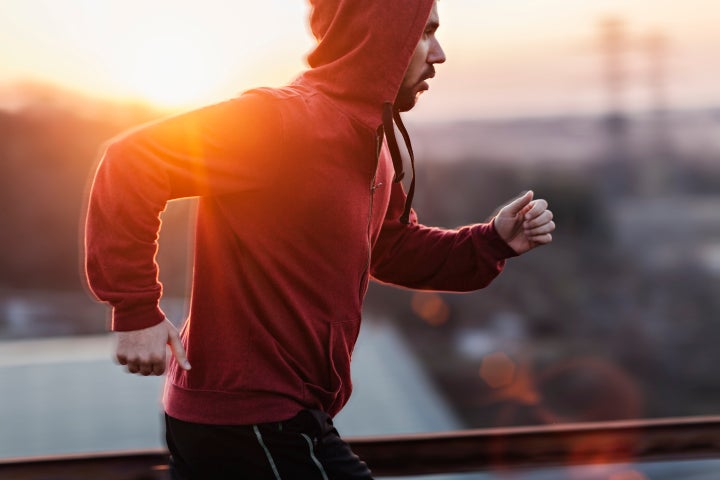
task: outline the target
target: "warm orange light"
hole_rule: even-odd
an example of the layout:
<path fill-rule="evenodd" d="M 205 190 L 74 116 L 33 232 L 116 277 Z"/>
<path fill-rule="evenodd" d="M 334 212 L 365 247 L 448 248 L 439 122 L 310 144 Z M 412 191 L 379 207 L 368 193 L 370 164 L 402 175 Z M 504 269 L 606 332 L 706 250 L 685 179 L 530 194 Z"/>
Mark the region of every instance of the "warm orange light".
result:
<path fill-rule="evenodd" d="M 174 37 L 160 36 L 152 39 L 139 50 L 130 67 L 128 82 L 136 95 L 157 105 L 165 107 L 174 107 L 185 106 L 197 101 L 214 89 L 218 79 L 211 76 L 212 70 L 210 60 L 198 47 L 179 35 Z"/>
<path fill-rule="evenodd" d="M 449 320 L 450 310 L 448 306 L 441 296 L 435 293 L 419 292 L 412 297 L 411 306 L 414 312 L 430 325 L 435 326 L 439 326 L 445 324 Z"/>
<path fill-rule="evenodd" d="M 514 362 L 504 352 L 497 352 L 484 356 L 479 372 L 482 379 L 492 388 L 499 388 L 506 387 L 512 384 L 515 379 L 516 373 L 516 367 Z"/>

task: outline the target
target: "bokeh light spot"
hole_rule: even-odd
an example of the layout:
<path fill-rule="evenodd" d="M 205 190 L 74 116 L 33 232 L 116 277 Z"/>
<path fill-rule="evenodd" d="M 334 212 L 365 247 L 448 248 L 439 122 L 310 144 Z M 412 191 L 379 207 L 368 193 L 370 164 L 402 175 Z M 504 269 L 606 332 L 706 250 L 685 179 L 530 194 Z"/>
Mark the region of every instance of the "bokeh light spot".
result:
<path fill-rule="evenodd" d="M 497 352 L 485 356 L 482 361 L 480 369 L 480 377 L 492 388 L 499 388 L 506 387 L 512 384 L 515 378 L 516 370 L 516 364 L 504 352 Z"/>
<path fill-rule="evenodd" d="M 439 294 L 427 292 L 418 292 L 412 297 L 411 306 L 414 312 L 428 324 L 434 326 L 441 326 L 448 322 L 450 315 L 450 308 Z"/>

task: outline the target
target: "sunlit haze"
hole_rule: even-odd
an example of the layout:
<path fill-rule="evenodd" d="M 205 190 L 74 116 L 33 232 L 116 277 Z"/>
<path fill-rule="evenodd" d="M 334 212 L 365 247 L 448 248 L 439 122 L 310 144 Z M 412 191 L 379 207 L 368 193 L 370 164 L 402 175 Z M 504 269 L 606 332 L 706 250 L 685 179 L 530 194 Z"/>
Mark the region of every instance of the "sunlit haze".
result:
<path fill-rule="evenodd" d="M 438 34 L 448 57 L 414 115 L 420 119 L 587 113 L 601 112 L 605 107 L 602 86 L 602 56 L 600 52 L 600 21 L 610 17 L 623 20 L 628 38 L 624 50 L 628 109 L 650 109 L 650 59 L 646 45 L 651 34 L 664 36 L 666 47 L 662 59 L 663 79 L 669 105 L 678 108 L 700 108 L 720 105 L 720 70 L 713 65 L 720 52 L 720 33 L 715 24 L 720 15 L 720 4 L 715 0 L 588 0 L 573 2 L 566 0 L 512 0 L 506 1 L 446 0 L 439 3 L 441 28 Z M 56 84 L 91 96 L 142 101 L 166 108 L 187 108 L 227 97 L 259 85 L 281 86 L 305 67 L 304 57 L 314 44 L 307 27 L 308 2 L 297 0 L 266 0 L 262 2 L 163 0 L 146 1 L 136 0 L 3 0 L 0 6 L 0 87 L 29 81 Z"/>

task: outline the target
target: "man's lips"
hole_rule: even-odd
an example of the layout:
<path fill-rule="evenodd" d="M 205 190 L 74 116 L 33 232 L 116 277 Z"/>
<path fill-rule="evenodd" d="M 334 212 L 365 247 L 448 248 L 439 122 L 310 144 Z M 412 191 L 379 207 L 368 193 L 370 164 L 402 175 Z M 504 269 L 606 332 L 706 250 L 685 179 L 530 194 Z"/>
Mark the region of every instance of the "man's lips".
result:
<path fill-rule="evenodd" d="M 427 90 L 429 89 L 429 85 L 428 80 L 435 77 L 434 73 L 432 73 L 423 77 L 421 80 L 419 84 L 419 90 L 422 91 Z"/>
<path fill-rule="evenodd" d="M 429 84 L 427 80 L 434 78 L 436 72 L 432 71 L 427 74 L 422 77 L 421 76 L 421 81 L 419 85 L 421 90 L 425 90 L 429 89 Z"/>

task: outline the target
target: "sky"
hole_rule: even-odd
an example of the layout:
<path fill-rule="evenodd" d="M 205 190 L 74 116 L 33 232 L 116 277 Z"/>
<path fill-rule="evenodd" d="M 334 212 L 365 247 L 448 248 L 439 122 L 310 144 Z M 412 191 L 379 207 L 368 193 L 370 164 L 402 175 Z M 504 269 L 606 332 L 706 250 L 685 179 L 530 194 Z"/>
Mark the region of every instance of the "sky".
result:
<path fill-rule="evenodd" d="M 627 40 L 622 58 L 626 77 L 623 105 L 634 111 L 653 107 L 647 38 L 661 34 L 666 44 L 662 65 L 667 105 L 682 109 L 720 106 L 720 68 L 715 64 L 720 55 L 720 1 L 711 0 L 442 0 L 439 4 L 441 27 L 438 34 L 448 57 L 447 63 L 437 68 L 437 76 L 416 110 L 420 119 L 449 119 L 564 114 L 602 113 L 607 104 L 602 81 L 603 57 L 600 52 L 600 21 L 611 17 L 624 21 Z M 314 43 L 306 24 L 308 5 L 304 0 L 203 0 L 1 0 L 0 5 L 0 87 L 26 81 L 49 82 L 92 96 L 139 100 L 173 109 L 189 108 L 232 96 L 243 90 L 261 85 L 280 86 L 305 68 L 304 58 Z"/>

